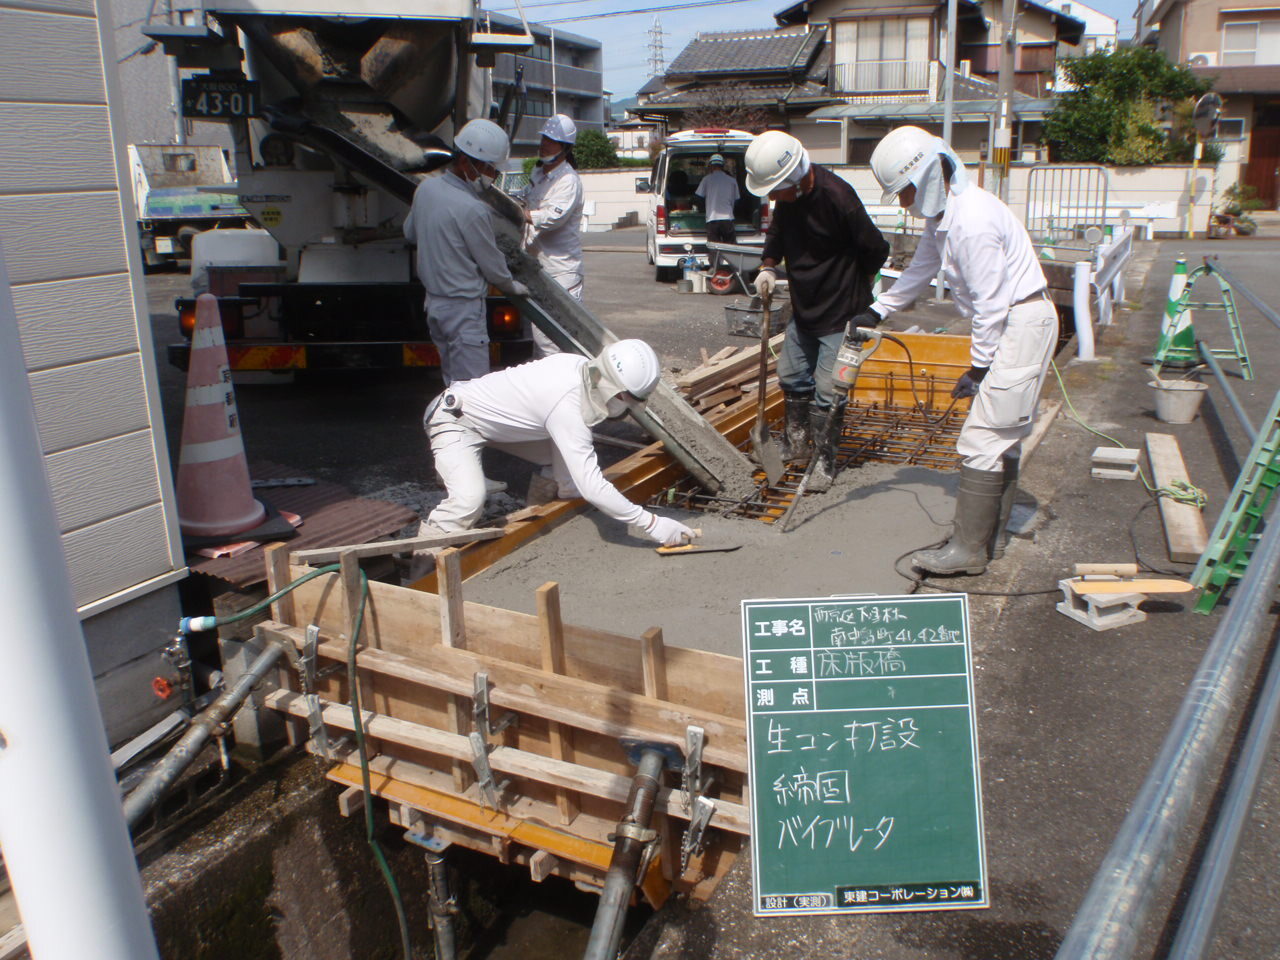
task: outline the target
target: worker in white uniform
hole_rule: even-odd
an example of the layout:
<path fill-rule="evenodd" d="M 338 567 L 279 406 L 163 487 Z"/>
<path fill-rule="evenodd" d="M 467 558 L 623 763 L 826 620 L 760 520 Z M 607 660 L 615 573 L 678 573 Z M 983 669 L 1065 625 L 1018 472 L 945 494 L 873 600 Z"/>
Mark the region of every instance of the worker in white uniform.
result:
<path fill-rule="evenodd" d="M 944 547 L 916 552 L 910 560 L 915 567 L 937 574 L 982 574 L 990 560 L 1002 556 L 1008 539 L 1006 528 L 1016 489 L 1022 439 L 1032 431 L 1038 400 L 1058 338 L 1058 316 L 1026 228 L 1001 200 L 969 181 L 959 158 L 943 140 L 919 128 L 908 126 L 895 129 L 878 143 L 871 157 L 871 168 L 884 191 L 883 204 L 895 197 L 905 210 L 926 222 L 916 252 L 898 280 L 870 306 L 873 315 L 855 318 L 854 325 L 869 326 L 911 304 L 941 269 L 960 313 L 972 321 L 970 368 L 958 378 L 951 396 L 973 400 L 957 442 L 962 461 L 953 532 Z"/>
<path fill-rule="evenodd" d="M 583 294 L 583 257 L 581 241 L 581 221 L 585 194 L 572 151 L 578 133 L 574 121 L 563 113 L 549 117 L 541 129 L 540 155 L 530 177 L 530 184 L 523 196 L 526 207 L 525 247 L 536 257 L 544 271 L 575 300 L 581 301 Z M 559 351 L 559 347 L 539 328 L 534 327 L 532 333 L 536 356 L 546 356 Z"/>
<path fill-rule="evenodd" d="M 694 538 L 694 531 L 676 520 L 651 513 L 624 497 L 602 474 L 593 445 L 591 427 L 606 419 L 617 419 L 645 401 L 659 383 L 660 363 L 650 345 L 632 338 L 609 344 L 594 360 L 564 352 L 452 385 L 429 405 L 423 418 L 437 471 L 447 490 L 446 498 L 420 524 L 419 534 L 424 536 L 470 529 L 481 514 L 485 497 L 480 452 L 488 445 L 539 465 L 530 488 L 533 502 L 582 497 L 612 519 L 632 525 L 657 543 L 676 546 Z M 416 555 L 408 577 L 413 581 L 428 573 L 433 562 L 428 550 Z"/>
<path fill-rule="evenodd" d="M 417 188 L 404 227 L 404 237 L 416 243 L 418 275 L 426 290 L 426 308 L 429 332 L 440 354 L 442 374 L 446 385 L 486 375 L 490 368 L 485 298 L 490 284 L 511 295 L 528 296 L 528 288 L 510 275 L 505 259 L 496 246 L 490 211 L 480 197 L 497 175 L 497 165 L 506 162 L 510 143 L 504 131 L 491 121 L 475 118 L 461 128 L 454 140 L 454 157 L 443 173 L 424 178 Z"/>
<path fill-rule="evenodd" d="M 699 183 L 695 191 L 695 197 L 700 198 L 704 211 L 707 241 L 728 244 L 736 243 L 734 208 L 741 195 L 737 181 L 725 171 L 725 158 L 717 152 L 708 159 L 708 172 Z M 709 257 L 711 269 L 714 273 L 720 261 L 720 254 L 713 253 Z"/>

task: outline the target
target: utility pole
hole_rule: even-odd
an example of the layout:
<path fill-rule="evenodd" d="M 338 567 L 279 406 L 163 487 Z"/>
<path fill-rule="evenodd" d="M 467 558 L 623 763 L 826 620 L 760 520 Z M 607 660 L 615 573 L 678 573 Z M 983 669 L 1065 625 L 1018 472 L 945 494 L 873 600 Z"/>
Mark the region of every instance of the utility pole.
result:
<path fill-rule="evenodd" d="M 554 28 L 550 28 L 550 50 L 551 82 L 552 114 L 559 114 L 558 107 L 557 90 L 555 33 Z"/>
<path fill-rule="evenodd" d="M 1009 170 L 1011 159 L 1012 131 L 1012 102 L 1016 48 L 1016 0 L 1003 0 L 1001 54 L 998 77 L 998 116 L 994 134 L 993 153 L 995 172 L 998 182 L 997 195 L 1007 203 L 1009 196 Z"/>
<path fill-rule="evenodd" d="M 952 142 L 957 46 L 957 13 L 958 0 L 948 0 L 947 13 L 947 63 L 944 99 L 944 115 L 943 138 L 950 146 Z"/>
<path fill-rule="evenodd" d="M 174 122 L 174 143 L 180 145 L 186 144 L 187 140 L 186 135 L 185 120 L 182 113 L 181 78 L 177 57 L 164 57 L 168 62 L 169 83 L 171 96 L 171 110 Z M 181 19 L 180 15 L 175 13 L 172 0 L 167 0 L 166 6 L 167 16 L 167 22 L 172 25 L 180 23 Z"/>

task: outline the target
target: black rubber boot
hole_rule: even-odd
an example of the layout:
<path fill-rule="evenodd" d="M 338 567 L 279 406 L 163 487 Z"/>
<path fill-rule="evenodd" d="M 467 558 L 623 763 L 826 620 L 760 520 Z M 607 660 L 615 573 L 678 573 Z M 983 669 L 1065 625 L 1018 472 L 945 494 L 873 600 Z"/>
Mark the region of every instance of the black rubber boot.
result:
<path fill-rule="evenodd" d="M 809 412 L 812 394 L 784 394 L 785 408 L 784 441 L 782 452 L 785 461 L 807 461 L 812 454 L 813 437 Z"/>
<path fill-rule="evenodd" d="M 916 552 L 911 559 L 911 565 L 935 574 L 961 574 L 976 575 L 984 572 L 988 563 L 988 551 L 1000 510 L 1003 490 L 1003 471 L 984 471 L 962 466 L 952 536 L 944 546 L 938 549 Z"/>
<path fill-rule="evenodd" d="M 846 403 L 838 402 L 826 411 L 815 406 L 811 408 L 811 420 L 814 442 L 813 461 L 810 466 L 806 492 L 826 492 L 836 480 L 838 445 L 843 429 Z"/>
<path fill-rule="evenodd" d="M 996 526 L 991 539 L 989 554 L 991 559 L 999 559 L 1003 557 L 1006 547 L 1012 538 L 1008 526 L 1013 505 L 1016 497 L 1020 463 L 1020 457 L 1012 457 L 1004 456 L 1002 460 L 1003 469 L 1002 478 L 1002 490 L 1000 508 Z"/>

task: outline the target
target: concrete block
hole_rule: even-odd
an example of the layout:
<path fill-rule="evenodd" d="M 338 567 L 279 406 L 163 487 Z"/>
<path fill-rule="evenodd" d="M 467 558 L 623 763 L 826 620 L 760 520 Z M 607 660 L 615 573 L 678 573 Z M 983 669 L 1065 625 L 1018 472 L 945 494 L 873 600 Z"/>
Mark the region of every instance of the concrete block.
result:
<path fill-rule="evenodd" d="M 1140 451 L 1135 448 L 1099 447 L 1093 451 L 1091 475 L 1095 478 L 1106 479 L 1135 480 L 1139 475 L 1139 466 L 1138 462 Z"/>
<path fill-rule="evenodd" d="M 1071 579 L 1059 580 L 1064 599 L 1055 606 L 1059 612 L 1098 632 L 1145 621 L 1148 615 L 1137 607 L 1147 596 L 1141 593 L 1080 595 L 1073 590 Z"/>

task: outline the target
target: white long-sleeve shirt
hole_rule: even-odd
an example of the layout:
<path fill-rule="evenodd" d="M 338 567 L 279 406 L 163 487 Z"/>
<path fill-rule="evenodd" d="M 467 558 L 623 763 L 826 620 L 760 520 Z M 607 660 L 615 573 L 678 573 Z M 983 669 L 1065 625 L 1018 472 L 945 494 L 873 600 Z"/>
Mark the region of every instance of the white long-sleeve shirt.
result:
<path fill-rule="evenodd" d="M 714 170 L 701 180 L 695 192 L 697 196 L 704 198 L 706 202 L 705 221 L 734 220 L 734 205 L 740 196 L 740 191 L 737 183 L 732 176 L 722 170 Z"/>
<path fill-rule="evenodd" d="M 525 199 L 532 221 L 526 228 L 525 240 L 527 249 L 538 258 L 545 270 L 553 276 L 569 273 L 581 273 L 583 258 L 580 233 L 584 198 L 584 191 L 579 173 L 566 161 L 562 161 L 548 173 L 540 166 L 534 168 Z"/>
<path fill-rule="evenodd" d="M 472 300 L 484 297 L 490 283 L 508 291 L 513 281 L 505 260 L 496 245 L 489 209 L 463 180 L 450 171 L 423 179 L 416 188 L 411 208 L 404 224 L 404 237 L 416 243 L 418 273 L 428 296 Z"/>
<path fill-rule="evenodd" d="M 871 306 L 883 318 L 911 304 L 941 268 L 961 314 L 972 321 L 971 365 L 978 367 L 991 366 L 1011 306 L 1045 289 L 1047 283 L 1025 227 L 1001 200 L 971 182 L 961 193 L 949 192 L 942 217 L 928 219 L 914 256 L 894 285 Z"/>
<path fill-rule="evenodd" d="M 591 431 L 584 420 L 582 399 L 583 385 L 582 369 L 589 361 L 575 354 L 557 354 L 454 384 L 448 390 L 461 401 L 462 415 L 485 440 L 495 443 L 518 443 L 549 440 L 555 445 L 581 495 L 609 517 L 628 524 L 640 521 L 644 509 L 628 500 L 602 475 L 592 441 Z"/>

